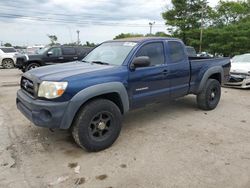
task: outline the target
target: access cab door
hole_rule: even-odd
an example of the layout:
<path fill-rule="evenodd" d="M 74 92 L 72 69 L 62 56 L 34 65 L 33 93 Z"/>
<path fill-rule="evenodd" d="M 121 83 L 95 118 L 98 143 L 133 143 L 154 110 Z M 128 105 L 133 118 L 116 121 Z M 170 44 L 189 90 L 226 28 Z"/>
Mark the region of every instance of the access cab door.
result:
<path fill-rule="evenodd" d="M 129 76 L 129 93 L 131 104 L 131 108 L 135 108 L 146 105 L 146 104 L 158 101 L 162 99 L 167 99 L 170 95 L 170 82 L 168 77 L 168 73 L 169 69 L 166 63 L 165 50 L 165 46 L 164 42 L 160 41 L 158 42 L 151 42 L 143 44 L 138 50 L 132 60 L 137 57 L 144 56 L 148 56 L 151 61 L 151 65 L 147 67 L 136 68 L 135 70 L 130 69 Z M 132 62 L 131 60 L 130 66 Z"/>
<path fill-rule="evenodd" d="M 189 90 L 190 76 L 190 65 L 187 53 L 186 54 L 185 46 L 181 41 L 175 40 L 170 40 L 166 41 L 167 46 L 166 51 L 167 56 L 168 72 L 168 76 L 171 88 L 170 97 L 173 98 L 181 97 L 187 95 Z"/>

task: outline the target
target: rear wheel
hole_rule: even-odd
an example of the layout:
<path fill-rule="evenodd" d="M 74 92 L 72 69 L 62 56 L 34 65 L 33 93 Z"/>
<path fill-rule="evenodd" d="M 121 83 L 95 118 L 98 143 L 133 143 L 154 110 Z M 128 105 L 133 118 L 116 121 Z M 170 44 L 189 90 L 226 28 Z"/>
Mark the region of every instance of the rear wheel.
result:
<path fill-rule="evenodd" d="M 211 110 L 215 109 L 218 104 L 220 100 L 221 94 L 221 86 L 218 80 L 212 79 L 208 79 L 201 93 L 197 95 L 197 103 L 199 108 L 203 110 Z"/>
<path fill-rule="evenodd" d="M 14 61 L 11 59 L 4 59 L 2 62 L 2 64 L 3 68 L 7 69 L 11 69 L 14 68 Z"/>
<path fill-rule="evenodd" d="M 28 65 L 25 69 L 26 72 L 32 69 L 34 69 L 41 66 L 39 65 L 41 64 L 35 63 L 32 63 L 28 64 Z"/>
<path fill-rule="evenodd" d="M 77 115 L 75 120 L 72 126 L 72 133 L 73 137 L 78 145 L 83 148 L 89 151 L 98 151 L 103 150 L 111 146 L 119 136 L 121 128 L 121 112 L 117 105 L 112 102 L 112 101 L 104 99 L 98 99 L 88 103 L 81 109 Z"/>

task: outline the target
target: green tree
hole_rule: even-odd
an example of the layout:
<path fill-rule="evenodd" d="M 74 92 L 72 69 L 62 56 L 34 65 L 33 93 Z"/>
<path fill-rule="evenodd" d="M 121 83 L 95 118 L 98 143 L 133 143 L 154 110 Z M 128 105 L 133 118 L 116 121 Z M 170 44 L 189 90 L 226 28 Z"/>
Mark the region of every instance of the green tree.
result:
<path fill-rule="evenodd" d="M 250 12 L 250 0 L 249 2 L 241 1 L 236 2 L 232 1 L 220 1 L 217 7 L 216 6 L 218 24 L 221 25 L 227 25 L 233 23 L 235 23 L 240 20 L 248 16 Z"/>
<path fill-rule="evenodd" d="M 116 38 L 113 39 L 117 39 L 130 38 L 139 37 L 143 37 L 143 34 L 139 34 L 129 33 L 122 33 L 120 34 L 114 37 Z"/>
<path fill-rule="evenodd" d="M 94 47 L 98 45 L 97 44 L 89 42 L 90 41 L 86 41 L 86 44 L 84 46 L 90 47 Z"/>
<path fill-rule="evenodd" d="M 187 32 L 191 30 L 196 29 L 201 27 L 201 21 L 203 16 L 203 19 L 204 23 L 210 23 L 210 17 L 212 10 L 210 6 L 209 8 L 207 1 L 205 0 L 172 0 L 172 7 L 166 10 L 162 15 L 166 22 L 165 22 L 167 26 L 171 26 L 173 30 L 173 34 L 179 37 L 185 42 L 183 43 L 187 43 L 188 39 L 187 36 Z"/>
<path fill-rule="evenodd" d="M 168 37 L 172 36 L 164 32 L 157 32 L 154 34 L 148 34 L 144 35 L 142 34 L 126 33 L 125 34 L 123 33 L 120 34 L 115 37 L 114 39 L 118 39 L 129 38 L 144 37 Z"/>
<path fill-rule="evenodd" d="M 58 43 L 57 42 L 58 39 L 56 35 L 49 35 L 48 33 L 47 37 L 48 36 L 50 40 L 50 44 L 48 45 L 52 46 Z"/>
<path fill-rule="evenodd" d="M 144 35 L 147 37 L 169 37 L 172 35 L 167 34 L 164 32 L 157 32 L 154 34 L 150 34 Z"/>
<path fill-rule="evenodd" d="M 218 53 L 227 56 L 231 56 L 243 53 L 250 52 L 250 0 L 240 1 L 220 1 L 216 7 L 212 9 L 212 8 L 208 6 L 206 1 L 190 0 L 185 1 L 183 0 L 172 0 L 173 6 L 162 14 L 164 19 L 166 20 L 166 25 L 171 27 L 167 28 L 169 29 L 174 37 L 179 37 L 188 45 L 195 47 L 198 52 L 200 41 L 200 34 L 201 19 L 203 14 L 204 25 L 203 23 L 203 35 L 202 50 L 207 51 L 214 54 Z M 204 4 L 199 5 L 199 2 Z"/>
<path fill-rule="evenodd" d="M 13 46 L 9 43 L 5 43 L 4 46 L 7 47 L 11 47 Z"/>
<path fill-rule="evenodd" d="M 209 52 L 214 54 L 218 53 L 222 54 L 226 56 L 231 56 L 239 54 L 248 53 L 250 52 L 250 18 L 248 18 L 240 21 L 236 23 L 227 25 L 222 27 L 211 27 L 205 30 L 204 31 L 204 45 Z"/>

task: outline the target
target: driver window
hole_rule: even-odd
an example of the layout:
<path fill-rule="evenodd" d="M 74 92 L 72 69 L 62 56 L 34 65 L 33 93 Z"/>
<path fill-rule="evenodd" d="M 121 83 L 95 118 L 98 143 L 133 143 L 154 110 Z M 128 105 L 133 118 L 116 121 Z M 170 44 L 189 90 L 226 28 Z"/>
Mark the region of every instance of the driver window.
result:
<path fill-rule="evenodd" d="M 51 58 L 52 57 L 57 57 L 62 56 L 62 53 L 61 48 L 53 48 L 48 52 L 52 52 Z"/>
<path fill-rule="evenodd" d="M 160 42 L 156 42 L 154 43 L 150 43 L 145 45 L 137 52 L 136 57 L 144 56 L 148 56 L 149 57 L 151 62 L 151 66 L 156 66 L 161 65 L 165 63 L 164 52 L 163 44 Z"/>

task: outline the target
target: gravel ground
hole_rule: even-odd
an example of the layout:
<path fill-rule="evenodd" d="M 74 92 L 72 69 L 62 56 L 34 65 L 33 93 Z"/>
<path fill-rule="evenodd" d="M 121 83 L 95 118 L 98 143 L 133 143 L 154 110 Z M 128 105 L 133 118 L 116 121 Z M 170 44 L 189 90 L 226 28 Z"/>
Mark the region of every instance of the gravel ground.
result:
<path fill-rule="evenodd" d="M 96 153 L 88 153 L 76 146 L 68 131 L 57 130 L 52 133 L 50 130 L 36 127 L 30 122 L 16 109 L 15 102 L 16 92 L 19 88 L 18 84 L 21 74 L 18 70 L 8 70 L 0 69 L 0 76 L 0 187 L 83 187 L 104 188 L 111 187 L 115 188 L 132 187 L 217 187 L 234 187 L 250 188 L 250 90 L 239 90 L 226 88 L 222 88 L 222 98 L 218 107 L 213 111 L 205 112 L 197 109 L 195 96 L 189 96 L 172 102 L 150 105 L 146 108 L 140 109 L 127 114 L 124 118 L 123 128 L 120 136 L 112 147 L 104 151 Z"/>

